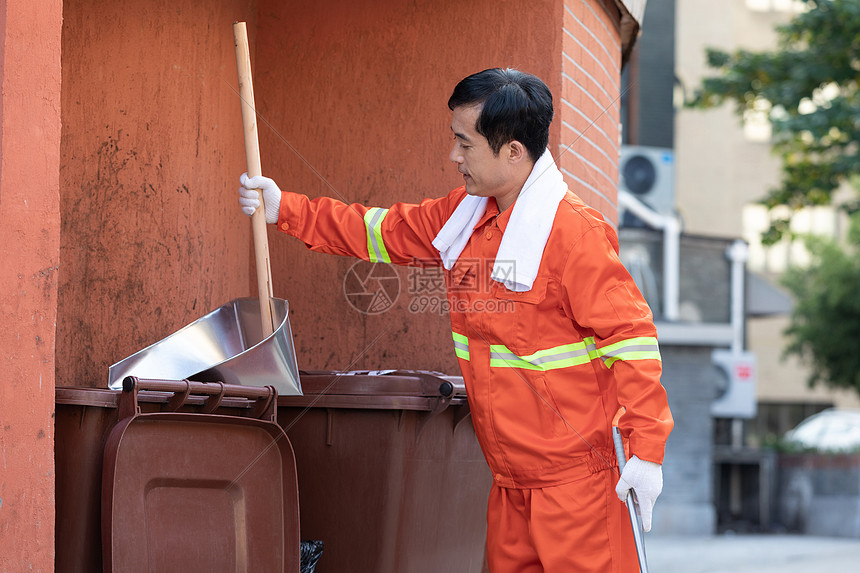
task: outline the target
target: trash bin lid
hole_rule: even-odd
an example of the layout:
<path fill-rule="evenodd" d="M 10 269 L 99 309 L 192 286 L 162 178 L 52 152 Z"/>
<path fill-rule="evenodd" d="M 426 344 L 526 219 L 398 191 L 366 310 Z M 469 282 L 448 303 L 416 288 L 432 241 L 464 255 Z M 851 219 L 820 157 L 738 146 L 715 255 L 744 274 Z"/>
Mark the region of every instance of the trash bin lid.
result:
<path fill-rule="evenodd" d="M 383 371 L 300 371 L 300 378 L 304 396 L 278 396 L 278 406 L 329 407 L 380 409 L 434 410 L 442 399 L 446 405 L 458 406 L 467 404 L 466 390 L 462 377 L 446 375 L 434 372 L 405 370 L 387 370 Z"/>
<path fill-rule="evenodd" d="M 298 485 L 291 443 L 278 425 L 264 420 L 205 414 L 157 413 L 136 415 L 121 421 L 112 431 L 105 447 L 102 499 L 102 530 L 105 572 L 180 571 L 184 573 L 227 571 L 299 571 L 299 548 Z"/>

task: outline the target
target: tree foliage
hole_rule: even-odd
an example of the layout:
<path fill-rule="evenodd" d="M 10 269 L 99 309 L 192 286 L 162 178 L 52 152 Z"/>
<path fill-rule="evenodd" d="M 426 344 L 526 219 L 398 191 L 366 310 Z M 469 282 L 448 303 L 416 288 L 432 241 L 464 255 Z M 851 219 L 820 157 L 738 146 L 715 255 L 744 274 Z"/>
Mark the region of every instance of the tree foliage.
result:
<path fill-rule="evenodd" d="M 851 388 L 860 394 L 860 309 L 860 212 L 852 215 L 847 245 L 843 246 L 830 239 L 819 237 L 807 237 L 806 242 L 814 261 L 806 268 L 794 267 L 783 275 L 783 284 L 796 296 L 796 303 L 789 326 L 785 332 L 789 339 L 786 354 L 796 355 L 812 366 L 812 373 L 809 380 L 810 386 L 821 383 L 834 388 Z"/>
<path fill-rule="evenodd" d="M 688 105 L 692 107 L 708 108 L 735 101 L 738 114 L 742 117 L 746 111 L 766 112 L 772 125 L 773 149 L 782 159 L 782 175 L 780 185 L 768 192 L 761 202 L 769 208 L 785 205 L 793 211 L 807 206 L 831 204 L 836 189 L 844 182 L 852 182 L 860 173 L 860 9 L 860 0 L 803 0 L 807 10 L 798 14 L 787 24 L 777 28 L 778 44 L 774 51 L 755 52 L 741 49 L 731 54 L 714 48 L 706 51 L 708 65 L 718 74 L 704 79 Z M 767 243 L 775 243 L 788 229 L 788 219 L 776 219 L 763 239 Z M 842 206 L 851 212 L 857 210 L 859 205 L 855 202 Z"/>

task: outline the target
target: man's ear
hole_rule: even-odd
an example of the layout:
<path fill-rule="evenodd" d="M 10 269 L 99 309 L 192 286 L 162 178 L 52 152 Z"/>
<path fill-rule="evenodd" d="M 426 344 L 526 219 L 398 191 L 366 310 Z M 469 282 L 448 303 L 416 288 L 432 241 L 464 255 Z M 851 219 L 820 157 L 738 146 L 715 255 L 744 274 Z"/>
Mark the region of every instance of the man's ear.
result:
<path fill-rule="evenodd" d="M 508 143 L 510 151 L 509 154 L 509 161 L 512 163 L 517 163 L 529 157 L 527 150 L 524 145 L 520 142 L 516 140 L 513 140 Z"/>

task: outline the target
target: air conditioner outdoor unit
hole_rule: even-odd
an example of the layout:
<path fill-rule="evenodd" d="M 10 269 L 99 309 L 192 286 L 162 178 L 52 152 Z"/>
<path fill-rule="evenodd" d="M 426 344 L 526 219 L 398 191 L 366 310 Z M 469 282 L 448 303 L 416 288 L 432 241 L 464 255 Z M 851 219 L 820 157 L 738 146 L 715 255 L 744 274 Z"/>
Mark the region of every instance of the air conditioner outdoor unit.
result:
<path fill-rule="evenodd" d="M 620 188 L 629 192 L 653 210 L 664 215 L 672 215 L 675 211 L 674 174 L 674 153 L 672 149 L 646 146 L 626 146 L 621 147 L 619 171 L 619 184 Z M 621 219 L 623 225 L 623 213 Z"/>
<path fill-rule="evenodd" d="M 727 381 L 723 392 L 711 405 L 711 415 L 715 417 L 734 418 L 755 418 L 757 410 L 756 384 L 757 379 L 755 354 L 747 351 L 737 352 L 721 349 L 712 351 L 712 362 L 724 375 Z"/>

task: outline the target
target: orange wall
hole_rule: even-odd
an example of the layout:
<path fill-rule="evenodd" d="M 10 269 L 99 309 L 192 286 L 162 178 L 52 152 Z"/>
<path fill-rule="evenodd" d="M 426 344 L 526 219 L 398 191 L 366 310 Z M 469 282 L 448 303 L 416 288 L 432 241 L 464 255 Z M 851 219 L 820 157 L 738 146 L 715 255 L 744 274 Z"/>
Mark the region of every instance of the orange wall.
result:
<path fill-rule="evenodd" d="M 453 165 L 448 162 L 450 113 L 445 104 L 457 80 L 488 67 L 516 67 L 543 77 L 555 96 L 556 118 L 551 132 L 550 149 L 559 150 L 572 140 L 569 125 L 584 131 L 579 113 L 575 118 L 570 105 L 586 104 L 577 97 L 594 88 L 561 57 L 574 36 L 589 47 L 582 55 L 585 69 L 596 69 L 598 59 L 608 73 L 598 78 L 609 86 L 584 113 L 598 123 L 562 158 L 572 189 L 614 219 L 618 110 L 609 97 L 620 76 L 620 43 L 618 31 L 598 0 L 535 0 L 524 10 L 522 1 L 476 0 L 467 3 L 325 0 L 294 5 L 261 0 L 256 60 L 256 105 L 273 127 L 261 127 L 263 171 L 287 189 L 371 205 L 387 206 L 394 202 L 439 196 L 462 183 Z M 270 236 L 275 294 L 291 301 L 292 319 L 300 367 L 317 369 L 376 368 L 422 368 L 457 373 L 447 316 L 410 310 L 422 293 L 407 292 L 416 278 L 415 271 L 399 269 L 401 291 L 394 307 L 380 315 L 365 315 L 352 308 L 342 287 L 354 260 L 310 253 L 296 240 L 272 230 Z M 593 31 L 567 24 L 573 14 Z M 582 185 L 569 175 L 581 177 L 589 185 Z M 571 87 L 571 77 L 584 83 Z M 286 142 L 297 149 L 304 159 L 298 157 Z M 312 172 L 309 165 L 321 174 L 325 181 Z M 576 98 L 565 105 L 562 98 Z"/>
<path fill-rule="evenodd" d="M 551 0 L 535 0 L 527 11 L 515 0 L 474 0 L 467 3 L 325 0 L 290 6 L 282 2 L 261 0 L 256 57 L 256 90 L 258 107 L 275 129 L 261 128 L 263 170 L 285 188 L 316 196 L 326 195 L 364 204 L 386 206 L 397 201 L 417 202 L 426 197 L 438 197 L 463 182 L 449 160 L 451 116 L 446 103 L 455 84 L 467 75 L 489 67 L 515 67 L 542 77 L 556 94 L 560 91 L 561 2 Z M 355 260 L 308 252 L 300 242 L 274 231 L 271 236 L 274 293 L 290 300 L 294 313 L 291 317 L 300 367 L 317 369 L 376 368 L 431 369 L 457 374 L 447 316 L 432 311 L 412 312 L 409 307 L 421 293 L 407 293 L 416 271 L 399 269 L 401 291 L 395 305 L 382 315 L 362 315 L 350 305 L 343 291 L 344 278 Z M 329 188 L 280 138 L 284 137 L 333 188 Z M 552 139 L 557 142 L 558 125 L 553 126 Z M 444 294 L 429 292 L 428 296 L 444 299 Z"/>
<path fill-rule="evenodd" d="M 170 0 L 81 0 L 65 3 L 62 44 L 63 78 L 62 97 L 63 119 L 61 186 L 62 231 L 57 354 L 57 383 L 65 385 L 106 386 L 109 365 L 157 341 L 233 298 L 249 295 L 249 222 L 237 209 L 237 179 L 244 162 L 240 107 L 232 88 L 237 84 L 232 22 L 243 19 L 253 24 L 257 6 L 246 0 L 216 2 L 201 0 L 177 2 Z"/>
<path fill-rule="evenodd" d="M 162 338 L 228 300 L 255 292 L 248 224 L 236 209 L 235 180 L 244 169 L 239 108 L 235 92 L 235 66 L 230 23 L 248 20 L 260 127 L 263 171 L 287 189 L 380 206 L 442 195 L 462 182 L 448 159 L 450 113 L 445 103 L 454 85 L 465 75 L 493 66 L 511 66 L 542 76 L 554 93 L 556 113 L 549 144 L 557 153 L 575 141 L 560 162 L 574 191 L 615 220 L 620 43 L 617 25 L 600 0 L 534 0 L 527 10 L 516 0 L 479 0 L 454 5 L 437 1 L 356 0 L 191 2 L 83 0 L 66 4 L 63 31 L 62 260 L 57 343 L 57 374 L 61 384 L 105 385 L 108 365 Z M 407 368 L 456 372 L 447 316 L 435 309 L 416 311 L 415 270 L 399 269 L 400 293 L 393 307 L 380 315 L 361 314 L 350 305 L 342 289 L 353 260 L 310 253 L 298 241 L 270 229 L 274 293 L 288 300 L 301 369 Z"/>
<path fill-rule="evenodd" d="M 3 360 L 0 378 L 0 571 L 54 571 L 54 472 L 53 459 L 54 351 L 59 249 L 60 75 L 60 42 L 62 7 L 60 0 L 7 0 L 0 3 L 0 185 L 0 243 L 3 255 L 0 276 L 0 356 Z"/>

